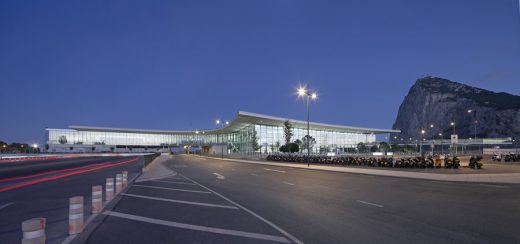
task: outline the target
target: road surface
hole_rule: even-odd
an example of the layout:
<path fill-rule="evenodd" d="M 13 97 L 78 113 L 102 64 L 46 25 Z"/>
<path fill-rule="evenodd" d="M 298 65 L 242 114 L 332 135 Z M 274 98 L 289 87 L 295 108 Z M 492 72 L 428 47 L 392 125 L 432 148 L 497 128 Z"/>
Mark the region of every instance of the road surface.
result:
<path fill-rule="evenodd" d="M 164 179 L 134 183 L 114 208 L 105 212 L 105 220 L 94 229 L 89 237 L 80 240 L 91 243 L 301 243 L 519 243 L 520 211 L 517 206 L 520 201 L 520 189 L 518 185 L 442 182 L 330 172 L 261 165 L 246 164 L 192 156 L 176 156 L 164 164 L 180 174 Z"/>
<path fill-rule="evenodd" d="M 8 164 L 0 165 L 0 243 L 20 243 L 22 238 L 21 221 L 37 217 L 47 217 L 47 226 L 46 231 L 48 243 L 61 243 L 67 236 L 68 214 L 68 198 L 83 194 L 85 203 L 85 220 L 90 212 L 91 190 L 92 185 L 105 185 L 106 178 L 115 177 L 115 174 L 125 170 L 129 171 L 129 180 L 141 171 L 143 163 L 141 156 L 132 156 L 130 157 L 87 157 L 51 160 L 18 162 L 18 164 Z"/>

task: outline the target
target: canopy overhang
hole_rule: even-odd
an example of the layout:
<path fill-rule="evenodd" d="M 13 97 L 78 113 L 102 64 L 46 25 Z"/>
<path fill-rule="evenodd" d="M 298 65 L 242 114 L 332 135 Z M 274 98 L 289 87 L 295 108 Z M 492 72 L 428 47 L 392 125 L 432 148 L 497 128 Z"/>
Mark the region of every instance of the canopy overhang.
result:
<path fill-rule="evenodd" d="M 282 126 L 285 121 L 289 120 L 294 128 L 307 129 L 307 121 L 296 120 L 287 118 L 277 117 L 242 111 L 239 111 L 236 117 L 229 124 L 222 128 L 205 130 L 182 131 L 162 130 L 151 130 L 120 128 L 101 127 L 83 126 L 72 125 L 68 127 L 71 129 L 81 131 L 115 132 L 124 133 L 133 133 L 156 134 L 183 135 L 211 135 L 236 132 L 243 128 L 252 124 L 275 126 Z M 398 130 L 380 129 L 347 126 L 310 122 L 309 126 L 311 130 L 332 131 L 336 132 L 349 133 L 372 134 L 399 133 L 402 131 Z"/>

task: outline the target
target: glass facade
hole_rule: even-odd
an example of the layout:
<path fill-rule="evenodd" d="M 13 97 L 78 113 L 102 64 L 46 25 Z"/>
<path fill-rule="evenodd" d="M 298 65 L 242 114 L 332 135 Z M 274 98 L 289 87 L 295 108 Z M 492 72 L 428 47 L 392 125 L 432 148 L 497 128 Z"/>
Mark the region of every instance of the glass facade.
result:
<path fill-rule="evenodd" d="M 145 133 L 126 131 L 128 132 L 102 131 L 76 130 L 68 129 L 47 129 L 47 144 L 51 147 L 54 145 L 72 145 L 76 144 L 91 145 L 106 145 L 122 147 L 140 147 L 175 146 L 195 145 L 200 146 L 209 146 L 222 143 L 222 140 L 226 144 L 229 152 L 234 153 L 243 153 L 258 152 L 267 153 L 278 152 L 278 148 L 285 143 L 284 132 L 283 127 L 258 124 L 249 124 L 235 131 L 221 135 L 217 134 L 208 134 L 188 132 L 184 134 L 176 133 Z M 361 142 L 368 144 L 376 142 L 376 136 L 372 134 L 339 132 L 327 130 L 320 130 L 310 129 L 310 136 L 314 138 L 316 142 L 311 149 L 312 153 L 335 152 L 342 152 L 346 148 L 354 148 Z M 307 134 L 306 128 L 293 128 L 293 136 L 291 141 L 300 140 Z M 255 134 L 258 150 L 253 149 Z"/>

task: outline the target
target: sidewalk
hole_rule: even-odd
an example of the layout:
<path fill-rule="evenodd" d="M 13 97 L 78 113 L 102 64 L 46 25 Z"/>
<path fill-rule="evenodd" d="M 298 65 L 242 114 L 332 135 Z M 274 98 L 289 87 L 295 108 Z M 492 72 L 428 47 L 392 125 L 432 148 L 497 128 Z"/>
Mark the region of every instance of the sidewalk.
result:
<path fill-rule="evenodd" d="M 464 182 L 481 183 L 499 183 L 520 184 L 520 173 L 499 173 L 477 174 L 479 173 L 471 174 L 451 174 L 429 173 L 394 170 L 383 170 L 366 168 L 342 167 L 335 166 L 315 165 L 311 164 L 308 168 L 306 164 L 258 161 L 239 159 L 235 159 L 207 157 L 208 158 L 227 161 L 254 164 L 277 166 L 286 167 L 306 169 L 329 171 L 335 172 L 350 173 L 384 176 L 418 179 L 442 181 Z M 206 156 L 198 156 L 202 158 Z"/>
<path fill-rule="evenodd" d="M 136 178 L 136 182 L 139 182 L 153 180 L 170 177 L 175 176 L 177 173 L 164 166 L 163 163 L 164 162 L 170 159 L 171 159 L 172 156 L 168 155 L 161 155 L 154 160 L 147 166 L 143 169 L 143 173 L 141 175 L 137 180 Z"/>

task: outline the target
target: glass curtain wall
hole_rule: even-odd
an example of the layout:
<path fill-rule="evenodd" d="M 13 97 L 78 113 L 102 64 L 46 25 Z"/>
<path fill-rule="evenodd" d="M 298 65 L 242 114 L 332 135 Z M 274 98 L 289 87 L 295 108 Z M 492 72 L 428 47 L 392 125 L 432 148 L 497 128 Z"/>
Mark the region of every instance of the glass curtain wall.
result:
<path fill-rule="evenodd" d="M 251 124 L 231 133 L 220 135 L 209 135 L 199 134 L 193 135 L 132 133 L 116 132 L 81 131 L 66 129 L 51 129 L 47 130 L 47 144 L 81 144 L 94 145 L 98 144 L 111 145 L 138 146 L 187 145 L 201 145 L 226 144 L 230 153 L 249 153 L 253 152 L 253 144 L 255 131 L 259 148 L 256 152 L 268 153 L 277 152 L 279 147 L 285 143 L 283 127 L 254 124 Z M 368 144 L 374 143 L 377 140 L 374 134 L 351 133 L 317 130 L 310 130 L 310 135 L 316 140 L 316 144 L 311 148 L 312 153 L 335 152 L 341 153 L 347 148 L 355 148 L 361 142 Z M 307 130 L 303 128 L 293 128 L 293 136 L 291 141 L 300 140 L 307 134 Z"/>

